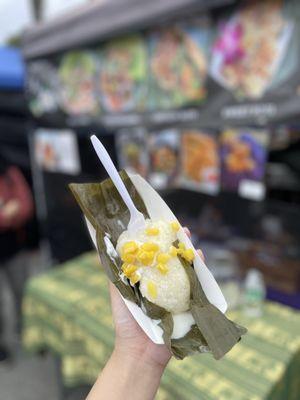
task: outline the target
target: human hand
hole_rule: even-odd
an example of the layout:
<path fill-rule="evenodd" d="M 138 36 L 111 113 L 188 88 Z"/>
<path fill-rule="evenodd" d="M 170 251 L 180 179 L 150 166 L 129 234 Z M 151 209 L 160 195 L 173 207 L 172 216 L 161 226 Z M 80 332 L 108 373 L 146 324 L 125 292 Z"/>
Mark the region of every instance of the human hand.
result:
<path fill-rule="evenodd" d="M 18 215 L 20 211 L 20 204 L 18 200 L 11 200 L 1 205 L 0 211 L 0 232 L 13 228 L 14 224 L 14 223 L 17 219 Z"/>
<path fill-rule="evenodd" d="M 152 342 L 137 323 L 125 304 L 120 294 L 114 285 L 110 283 L 110 290 L 112 310 L 115 328 L 115 333 L 116 337 L 115 342 L 115 350 L 117 353 L 132 357 L 136 359 L 141 359 L 150 364 L 164 368 L 167 364 L 171 356 L 170 350 L 164 345 L 159 345 Z M 201 250 L 197 250 L 201 258 L 204 259 L 203 254 Z M 191 237 L 189 230 L 185 228 L 186 233 Z"/>
<path fill-rule="evenodd" d="M 13 199 L 11 200 L 10 200 L 6 203 L 5 203 L 1 209 L 1 211 L 2 217 L 4 217 L 6 219 L 10 219 L 18 215 L 20 208 L 20 204 L 18 200 Z"/>
<path fill-rule="evenodd" d="M 152 342 L 137 323 L 126 306 L 120 294 L 113 284 L 110 283 L 110 290 L 112 310 L 115 327 L 115 348 L 111 356 L 94 385 L 86 400 L 98 400 L 104 398 L 108 398 L 111 400 L 121 400 L 126 397 L 132 400 L 153 400 L 159 386 L 161 377 L 168 362 L 171 356 L 169 349 L 164 345 L 159 345 Z M 198 250 L 199 254 L 203 258 L 202 250 Z M 189 230 L 186 230 L 188 235 L 190 236 Z"/>

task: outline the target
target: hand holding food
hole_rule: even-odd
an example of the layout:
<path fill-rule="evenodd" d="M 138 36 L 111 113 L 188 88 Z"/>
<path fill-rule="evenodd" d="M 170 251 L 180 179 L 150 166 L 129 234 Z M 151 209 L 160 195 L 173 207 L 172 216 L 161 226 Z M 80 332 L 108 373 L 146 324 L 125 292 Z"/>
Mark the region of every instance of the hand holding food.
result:
<path fill-rule="evenodd" d="M 220 358 L 238 342 L 246 330 L 225 317 L 226 302 L 218 286 L 195 250 L 187 235 L 169 208 L 154 189 L 138 175 L 128 175 L 122 171 L 121 177 L 135 206 L 145 219 L 143 224 L 132 225 L 129 211 L 112 181 L 108 179 L 99 184 L 75 184 L 69 185 L 87 219 L 91 236 L 97 247 L 102 265 L 110 280 L 119 290 L 126 304 L 136 321 L 153 342 L 166 345 L 175 357 L 181 359 L 195 352 L 211 352 L 216 359 Z"/>
<path fill-rule="evenodd" d="M 134 175 L 128 176 L 122 172 L 122 177 L 136 206 L 142 211 L 147 220 L 152 219 L 146 225 L 147 232 L 137 232 L 129 237 L 126 231 L 129 220 L 129 212 L 111 181 L 107 180 L 99 184 L 71 184 L 71 189 L 89 221 L 91 233 L 96 242 L 102 266 L 112 283 L 117 287 L 130 311 L 144 331 L 157 343 L 165 343 L 174 356 L 181 359 L 192 353 L 211 351 L 216 359 L 220 358 L 239 340 L 246 330 L 226 318 L 220 310 L 209 301 L 199 281 L 195 268 L 199 267 L 200 257 L 187 246 L 180 245 L 181 238 L 188 240 L 180 226 L 175 238 L 169 229 L 173 221 L 160 217 L 164 222 L 157 223 L 155 218 L 160 211 L 164 212 L 165 205 L 154 203 L 147 190 L 149 186 L 141 177 Z M 211 276 L 206 269 L 205 265 L 201 263 L 207 285 L 212 287 Z M 156 229 L 162 229 L 161 233 L 155 238 Z M 206 290 L 210 297 L 214 294 L 215 286 L 212 292 Z"/>

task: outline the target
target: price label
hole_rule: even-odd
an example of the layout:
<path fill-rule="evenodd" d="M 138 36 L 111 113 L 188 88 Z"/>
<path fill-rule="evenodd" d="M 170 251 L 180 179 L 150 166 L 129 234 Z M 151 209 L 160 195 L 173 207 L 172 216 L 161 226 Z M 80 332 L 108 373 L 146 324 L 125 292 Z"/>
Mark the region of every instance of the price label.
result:
<path fill-rule="evenodd" d="M 266 190 L 265 185 L 261 182 L 256 181 L 252 180 L 245 179 L 240 182 L 238 190 L 238 193 L 241 197 L 253 200 L 260 201 L 264 199 L 265 198 Z"/>

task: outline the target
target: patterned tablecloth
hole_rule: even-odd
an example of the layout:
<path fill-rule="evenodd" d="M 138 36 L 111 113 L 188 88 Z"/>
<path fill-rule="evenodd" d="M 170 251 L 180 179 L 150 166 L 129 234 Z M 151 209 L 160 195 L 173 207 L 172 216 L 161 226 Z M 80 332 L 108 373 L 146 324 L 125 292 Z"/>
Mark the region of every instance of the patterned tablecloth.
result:
<path fill-rule="evenodd" d="M 247 327 L 249 332 L 235 348 L 220 361 L 215 361 L 209 354 L 193 356 L 182 361 L 172 360 L 166 370 L 156 399 L 209 400 L 253 400 L 266 399 L 279 400 L 300 399 L 300 313 L 275 303 L 266 302 L 263 317 L 258 319 L 248 319 L 241 313 L 237 311 L 229 313 L 229 317 Z M 73 386 L 84 383 L 93 383 L 111 353 L 114 338 L 107 283 L 107 279 L 99 265 L 98 256 L 94 253 L 88 253 L 42 275 L 31 279 L 27 285 L 23 305 L 23 344 L 25 349 L 32 352 L 48 348 L 61 357 L 63 378 L 66 386 Z"/>

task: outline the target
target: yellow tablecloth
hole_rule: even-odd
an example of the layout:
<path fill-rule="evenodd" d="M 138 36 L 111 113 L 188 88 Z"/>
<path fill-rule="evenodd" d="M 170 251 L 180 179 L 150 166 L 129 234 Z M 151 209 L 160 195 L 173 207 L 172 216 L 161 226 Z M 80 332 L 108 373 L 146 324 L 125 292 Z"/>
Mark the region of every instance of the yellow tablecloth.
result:
<path fill-rule="evenodd" d="M 300 313 L 275 303 L 266 302 L 263 317 L 258 319 L 248 319 L 240 312 L 231 312 L 229 317 L 247 327 L 250 332 L 220 361 L 215 361 L 210 354 L 196 355 L 182 361 L 172 360 L 166 370 L 157 396 L 159 400 L 169 399 L 198 400 L 259 400 L 263 399 L 276 400 L 300 400 Z M 66 386 L 73 386 L 84 383 L 93 383 L 111 353 L 114 338 L 107 283 L 107 279 L 100 267 L 97 254 L 93 252 L 81 256 L 41 276 L 32 278 L 26 286 L 23 308 L 23 344 L 25 349 L 32 352 L 47 349 L 59 355 L 62 362 L 63 379 Z"/>

